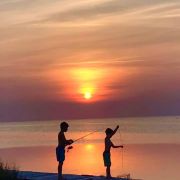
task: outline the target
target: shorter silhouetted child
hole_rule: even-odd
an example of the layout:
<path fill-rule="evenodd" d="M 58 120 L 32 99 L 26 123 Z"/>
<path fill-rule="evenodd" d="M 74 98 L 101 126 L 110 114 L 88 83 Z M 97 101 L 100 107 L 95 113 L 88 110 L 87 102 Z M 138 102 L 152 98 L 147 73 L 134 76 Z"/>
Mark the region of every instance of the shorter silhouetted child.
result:
<path fill-rule="evenodd" d="M 56 149 L 56 156 L 58 163 L 59 161 L 58 168 L 58 180 L 63 180 L 62 174 L 62 170 L 64 159 L 65 161 L 65 148 L 68 144 L 69 145 L 73 143 L 73 140 L 69 139 L 71 140 L 66 140 L 65 135 L 64 133 L 68 131 L 68 127 L 69 127 L 68 123 L 64 122 L 63 121 L 60 125 L 60 131 L 58 135 L 58 145 Z"/>
<path fill-rule="evenodd" d="M 116 148 L 123 148 L 122 144 L 121 146 L 116 146 L 112 143 L 111 138 L 117 131 L 119 127 L 118 125 L 114 130 L 113 130 L 109 128 L 106 129 L 105 134 L 106 132 L 105 143 L 105 149 L 103 153 L 104 166 L 106 167 L 106 178 L 109 179 L 111 178 L 111 173 L 110 169 L 111 165 L 111 152 L 110 154 L 111 147 Z"/>

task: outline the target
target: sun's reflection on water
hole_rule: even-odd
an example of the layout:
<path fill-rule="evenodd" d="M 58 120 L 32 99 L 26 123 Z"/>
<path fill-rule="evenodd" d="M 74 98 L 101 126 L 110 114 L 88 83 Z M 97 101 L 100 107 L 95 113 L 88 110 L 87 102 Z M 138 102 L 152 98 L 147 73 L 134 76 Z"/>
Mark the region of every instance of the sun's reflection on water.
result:
<path fill-rule="evenodd" d="M 112 161 L 112 165 L 111 170 L 113 176 L 117 176 L 124 173 L 131 173 L 132 177 L 145 179 L 148 180 L 156 180 L 163 179 L 165 173 L 169 180 L 173 173 L 174 179 L 179 179 L 179 173 L 176 169 L 179 167 L 180 157 L 179 159 L 180 145 L 164 145 L 157 144 L 155 145 L 151 144 L 147 145 L 138 145 L 126 145 L 124 149 L 124 153 L 123 166 L 122 165 L 122 149 L 112 149 L 111 155 Z M 51 147 L 42 146 L 40 147 L 10 148 L 8 149 L 0 149 L 0 153 L 2 161 L 13 163 L 17 165 L 18 169 L 23 170 L 45 172 L 57 172 L 57 162 L 55 156 L 55 146 Z M 69 174 L 86 174 L 101 175 L 105 175 L 105 168 L 103 164 L 103 159 L 102 154 L 104 149 L 104 145 L 99 143 L 83 143 L 81 144 L 74 144 L 74 148 L 67 153 L 66 154 L 66 159 L 64 163 L 64 173 Z M 161 169 L 169 169 L 166 173 Z"/>

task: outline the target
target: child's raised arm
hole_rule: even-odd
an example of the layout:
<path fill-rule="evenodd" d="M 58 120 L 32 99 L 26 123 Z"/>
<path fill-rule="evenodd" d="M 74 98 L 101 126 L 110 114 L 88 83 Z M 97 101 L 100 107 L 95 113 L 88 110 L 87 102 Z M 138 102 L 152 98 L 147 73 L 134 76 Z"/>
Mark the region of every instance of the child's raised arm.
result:
<path fill-rule="evenodd" d="M 111 137 L 116 133 L 119 128 L 119 125 L 117 125 L 117 126 L 114 130 L 111 135 Z"/>

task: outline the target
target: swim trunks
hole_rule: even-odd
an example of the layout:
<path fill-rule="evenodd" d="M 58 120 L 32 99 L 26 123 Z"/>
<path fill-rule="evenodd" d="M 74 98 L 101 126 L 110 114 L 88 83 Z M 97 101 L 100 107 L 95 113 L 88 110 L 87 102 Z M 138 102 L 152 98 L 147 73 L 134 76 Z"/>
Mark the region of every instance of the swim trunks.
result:
<path fill-rule="evenodd" d="M 111 157 L 110 152 L 108 152 L 104 151 L 103 154 L 104 166 L 107 166 L 105 167 L 110 166 L 111 166 Z"/>
<path fill-rule="evenodd" d="M 63 162 L 65 159 L 65 149 L 63 147 L 57 146 L 56 151 L 56 157 L 58 162 Z"/>

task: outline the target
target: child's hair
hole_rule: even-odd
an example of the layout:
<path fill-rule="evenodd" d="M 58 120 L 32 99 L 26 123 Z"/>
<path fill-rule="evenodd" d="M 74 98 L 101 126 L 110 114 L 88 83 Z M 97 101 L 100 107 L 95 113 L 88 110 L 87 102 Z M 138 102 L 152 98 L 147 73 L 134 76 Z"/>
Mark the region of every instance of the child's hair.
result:
<path fill-rule="evenodd" d="M 69 127 L 68 123 L 64 122 L 63 121 L 60 125 L 61 130 L 66 128 Z"/>
<path fill-rule="evenodd" d="M 113 131 L 111 128 L 107 128 L 105 132 L 107 136 L 108 135 L 113 133 Z"/>

